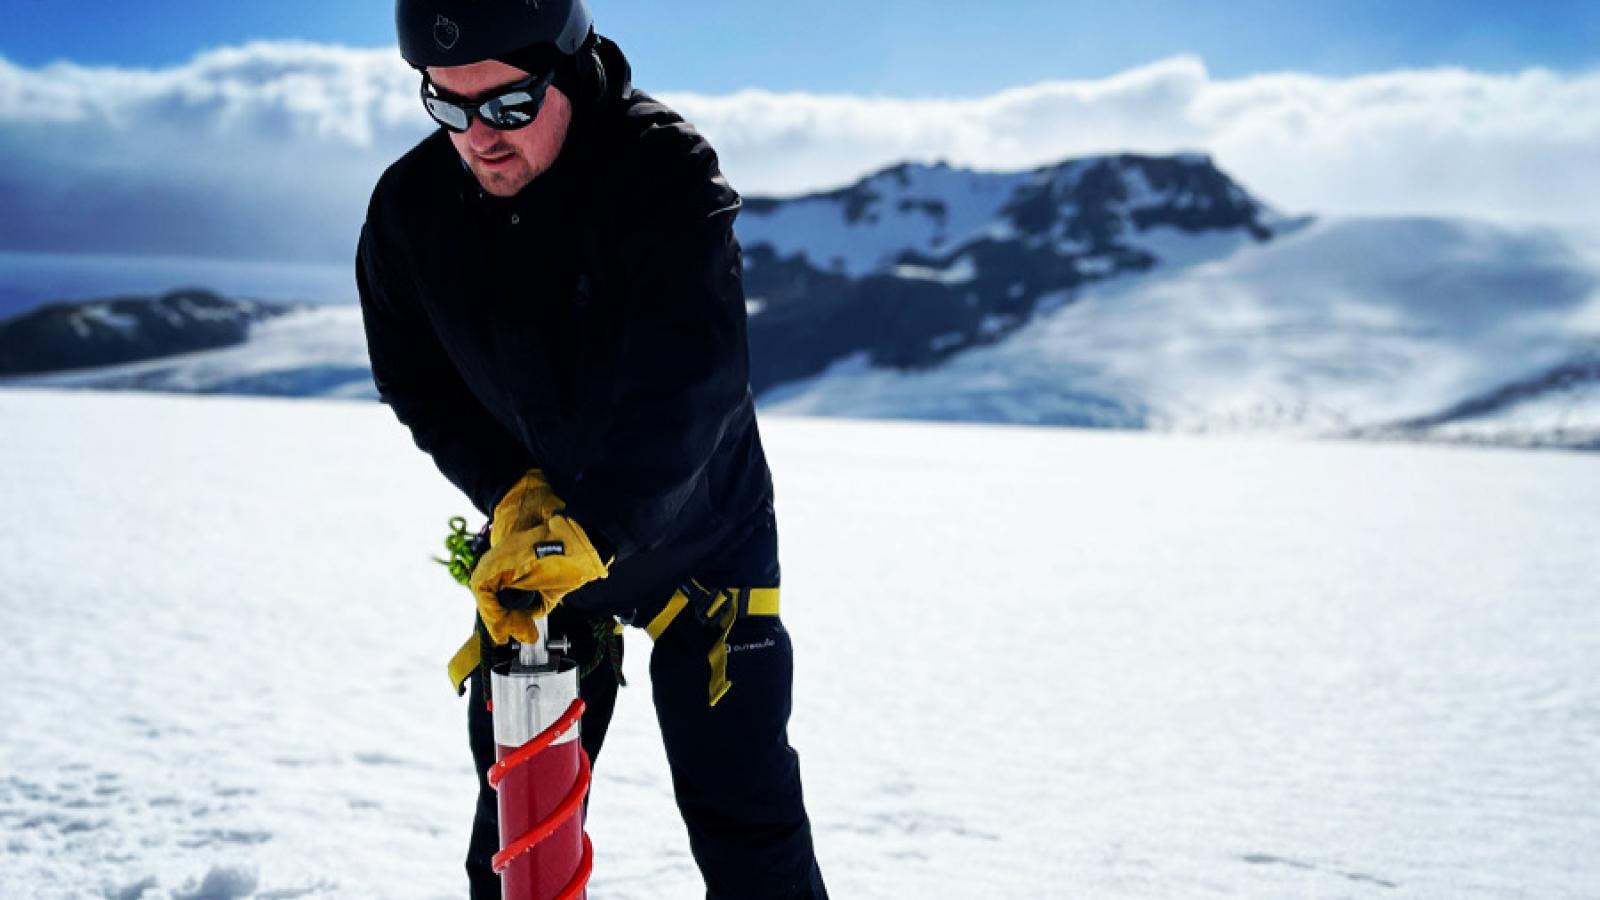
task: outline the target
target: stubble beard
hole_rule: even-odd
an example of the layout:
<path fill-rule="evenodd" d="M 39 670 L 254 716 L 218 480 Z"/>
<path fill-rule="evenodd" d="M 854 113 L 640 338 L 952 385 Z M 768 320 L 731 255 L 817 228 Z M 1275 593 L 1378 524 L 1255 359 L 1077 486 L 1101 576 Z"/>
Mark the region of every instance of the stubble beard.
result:
<path fill-rule="evenodd" d="M 477 159 L 469 159 L 469 166 L 484 191 L 495 196 L 505 198 L 518 194 L 552 167 L 567 137 L 568 124 L 562 122 L 559 126 L 559 134 L 552 132 L 537 140 L 513 143 L 503 135 L 492 147 L 482 153 L 471 155 L 495 157 L 507 152 L 512 154 L 513 162 L 505 168 L 489 169 Z M 464 158 L 468 158 L 467 148 L 457 146 Z"/>
<path fill-rule="evenodd" d="M 533 181 L 537 174 L 524 158 L 518 157 L 517 164 L 510 171 L 486 171 L 474 165 L 474 172 L 481 186 L 487 192 L 498 197 L 509 197 L 518 193 Z"/>

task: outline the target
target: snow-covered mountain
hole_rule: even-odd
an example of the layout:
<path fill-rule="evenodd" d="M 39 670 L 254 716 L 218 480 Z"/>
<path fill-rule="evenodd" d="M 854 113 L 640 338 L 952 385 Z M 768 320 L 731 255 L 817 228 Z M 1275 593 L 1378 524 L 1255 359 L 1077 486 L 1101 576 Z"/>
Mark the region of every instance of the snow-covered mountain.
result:
<path fill-rule="evenodd" d="M 1441 412 L 1357 432 L 1363 436 L 1404 438 L 1501 445 L 1553 446 L 1600 451 L 1600 349 L 1522 380 L 1503 385 L 1483 394 L 1468 398 Z"/>
<path fill-rule="evenodd" d="M 1149 157 L 1124 155 L 1076 160 L 1023 173 L 989 173 L 909 163 L 879 172 L 844 190 L 793 198 L 748 200 L 738 226 L 745 253 L 754 388 L 766 409 L 809 414 L 1205 431 L 1290 430 L 1301 433 L 1595 448 L 1600 436 L 1600 241 L 1573 231 L 1436 219 L 1290 219 L 1254 198 L 1203 156 Z M 248 342 L 222 350 L 28 379 L 33 384 L 211 392 L 371 396 L 358 313 L 345 307 L 296 311 L 252 324 Z"/>
<path fill-rule="evenodd" d="M 106 366 L 244 344 L 254 325 L 291 312 L 292 306 L 226 298 L 204 289 L 174 290 L 155 297 L 125 297 L 81 303 L 54 303 L 0 323 L 0 376 Z"/>
<path fill-rule="evenodd" d="M 34 386 L 256 396 L 376 398 L 359 307 L 353 305 L 305 306 L 281 311 L 276 315 L 252 323 L 247 340 L 217 350 L 183 353 L 119 365 L 66 371 L 15 379 L 11 383 Z"/>
<path fill-rule="evenodd" d="M 1076 160 L 1024 173 L 989 174 L 938 166 L 900 165 L 871 176 L 845 190 L 790 199 L 749 201 L 738 223 L 746 261 L 745 283 L 751 306 L 752 384 L 757 392 L 823 372 L 830 364 L 859 355 L 876 368 L 917 369 L 933 366 L 972 347 L 1000 342 L 1032 319 L 1043 301 L 1101 282 L 1226 248 L 1266 241 L 1285 224 L 1201 155 L 1160 158 L 1127 155 Z"/>

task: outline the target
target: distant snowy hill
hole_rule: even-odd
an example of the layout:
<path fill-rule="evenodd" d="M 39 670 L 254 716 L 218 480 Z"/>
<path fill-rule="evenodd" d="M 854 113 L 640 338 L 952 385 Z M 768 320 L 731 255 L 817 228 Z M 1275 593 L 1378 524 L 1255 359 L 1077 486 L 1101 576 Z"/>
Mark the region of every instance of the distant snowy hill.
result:
<path fill-rule="evenodd" d="M 788 199 L 751 199 L 739 219 L 751 320 L 752 382 L 765 409 L 807 414 L 1196 431 L 1288 430 L 1296 433 L 1600 449 L 1600 248 L 1576 232 L 1436 219 L 1289 219 L 1252 197 L 1204 156 L 1151 157 L 1124 155 L 1076 160 L 1024 173 L 983 173 L 942 166 L 900 165 L 843 190 Z M 358 310 L 337 307 L 297 310 L 248 322 L 248 341 L 224 349 L 24 379 L 27 384 L 194 392 L 372 397 Z"/>
<path fill-rule="evenodd" d="M 1600 440 L 1593 360 L 1600 349 L 1600 268 L 1558 233 L 1435 220 L 1330 220 L 1314 224 L 1262 246 L 1243 246 L 1188 266 L 1168 266 L 1059 297 L 1008 340 L 961 355 L 934 369 L 908 371 L 872 366 L 858 358 L 837 364 L 821 376 L 767 393 L 768 408 L 794 413 L 1211 431 L 1289 429 L 1303 432 L 1588 447 Z"/>
<path fill-rule="evenodd" d="M 291 311 L 290 306 L 224 298 L 205 290 L 176 290 L 154 297 L 126 297 L 79 303 L 55 303 L 0 323 L 0 375 L 16 375 L 110 365 L 243 344 L 248 338 L 251 326 Z"/>
<path fill-rule="evenodd" d="M 251 324 L 247 340 L 222 349 L 174 355 L 120 365 L 53 373 L 16 380 L 12 383 L 35 386 L 231 395 L 376 399 L 359 307 L 353 305 L 300 307 Z"/>
<path fill-rule="evenodd" d="M 1553 446 L 1600 451 L 1600 350 L 1522 380 L 1503 385 L 1434 414 L 1358 432 L 1360 436 L 1434 440 L 1495 445 Z"/>

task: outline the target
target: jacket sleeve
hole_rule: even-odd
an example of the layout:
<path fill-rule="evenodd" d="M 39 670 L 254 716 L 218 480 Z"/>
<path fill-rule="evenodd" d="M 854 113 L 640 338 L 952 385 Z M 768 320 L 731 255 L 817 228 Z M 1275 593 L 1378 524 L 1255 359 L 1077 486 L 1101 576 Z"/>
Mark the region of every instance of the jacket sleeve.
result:
<path fill-rule="evenodd" d="M 719 190 L 709 202 L 658 204 L 649 227 L 626 244 L 633 249 L 621 263 L 629 275 L 621 315 L 621 345 L 612 415 L 599 458 L 591 461 L 566 498 L 569 515 L 613 545 L 619 561 L 664 539 L 687 502 L 701 486 L 710 462 L 730 426 L 750 403 L 746 310 L 741 278 L 740 250 L 733 229 L 739 198 L 718 176 Z"/>
<path fill-rule="evenodd" d="M 487 411 L 468 388 L 443 349 L 416 300 L 385 267 L 394 258 L 368 223 L 362 229 L 356 260 L 356 276 L 373 377 L 379 396 L 411 432 L 416 445 L 430 456 L 445 477 L 469 497 L 477 509 L 488 516 L 504 494 L 536 461 Z"/>

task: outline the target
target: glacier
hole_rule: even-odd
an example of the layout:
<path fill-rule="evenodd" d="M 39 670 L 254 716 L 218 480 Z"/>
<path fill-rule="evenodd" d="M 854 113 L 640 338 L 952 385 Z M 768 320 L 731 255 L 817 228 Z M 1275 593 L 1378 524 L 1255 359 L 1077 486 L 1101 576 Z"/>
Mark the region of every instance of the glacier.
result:
<path fill-rule="evenodd" d="M 821 862 L 836 896 L 875 900 L 1011 897 L 1198 898 L 1248 896 L 1587 898 L 1600 894 L 1600 608 L 1592 601 L 1600 576 L 1600 457 L 1291 440 L 1277 435 L 1186 435 L 763 416 L 774 471 L 784 567 L 784 617 L 796 643 L 797 689 L 790 739 L 800 752 Z M 38 898 L 458 898 L 475 791 L 462 704 L 447 684 L 443 664 L 470 628 L 472 601 L 435 562 L 449 517 L 468 509 L 383 407 L 345 401 L 0 390 L 0 496 L 7 498 L 0 598 L 0 896 Z M 648 697 L 648 641 L 630 630 L 623 690 L 588 812 L 597 855 L 593 896 L 626 900 L 699 895 Z"/>

